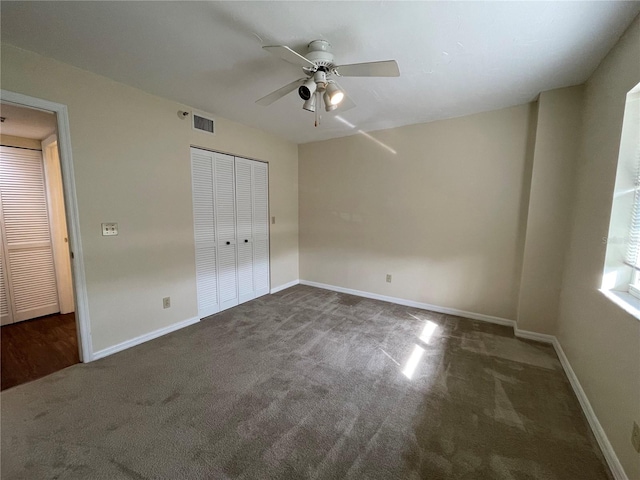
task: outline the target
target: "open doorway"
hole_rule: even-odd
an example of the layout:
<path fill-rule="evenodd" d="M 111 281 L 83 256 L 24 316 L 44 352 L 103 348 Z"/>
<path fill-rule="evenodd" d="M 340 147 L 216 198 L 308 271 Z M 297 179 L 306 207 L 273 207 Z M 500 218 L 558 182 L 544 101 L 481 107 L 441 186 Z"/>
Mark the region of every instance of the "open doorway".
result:
<path fill-rule="evenodd" d="M 3 103 L 0 107 L 1 122 L 0 127 L 0 300 L 1 386 L 3 390 L 44 376 L 80 361 L 75 311 L 74 288 L 58 141 L 56 113 Z"/>

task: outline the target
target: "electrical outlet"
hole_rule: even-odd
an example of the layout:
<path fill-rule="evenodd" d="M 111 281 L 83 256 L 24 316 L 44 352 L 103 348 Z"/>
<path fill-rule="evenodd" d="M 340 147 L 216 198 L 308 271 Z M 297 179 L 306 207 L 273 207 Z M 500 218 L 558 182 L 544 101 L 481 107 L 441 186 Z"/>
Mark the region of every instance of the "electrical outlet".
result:
<path fill-rule="evenodd" d="M 271 218 L 271 224 L 275 224 L 276 222 L 276 218 L 277 217 L 273 216 Z"/>
<path fill-rule="evenodd" d="M 170 308 L 171 304 L 170 299 L 170 297 L 164 297 L 163 300 L 163 308 L 165 309 Z"/>
<path fill-rule="evenodd" d="M 118 224 L 116 223 L 103 223 L 101 224 L 102 228 L 102 235 L 105 236 L 111 236 L 118 235 Z"/>
<path fill-rule="evenodd" d="M 634 420 L 633 425 L 632 432 L 632 436 L 631 440 L 634 448 L 639 454 L 640 452 L 640 427 Z"/>
<path fill-rule="evenodd" d="M 386 277 L 386 281 L 387 283 L 391 283 L 392 281 L 392 276 L 391 274 L 387 274 Z"/>

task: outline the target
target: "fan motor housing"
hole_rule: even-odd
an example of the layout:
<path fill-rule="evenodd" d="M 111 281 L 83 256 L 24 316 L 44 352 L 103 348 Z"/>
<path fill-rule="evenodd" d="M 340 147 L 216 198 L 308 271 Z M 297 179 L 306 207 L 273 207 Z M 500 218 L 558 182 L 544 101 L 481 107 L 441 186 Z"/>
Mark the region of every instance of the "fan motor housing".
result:
<path fill-rule="evenodd" d="M 308 44 L 308 52 L 306 56 L 307 59 L 314 62 L 321 70 L 323 66 L 326 71 L 332 70 L 335 67 L 334 62 L 334 57 L 331 51 L 331 44 L 324 40 L 314 40 Z"/>

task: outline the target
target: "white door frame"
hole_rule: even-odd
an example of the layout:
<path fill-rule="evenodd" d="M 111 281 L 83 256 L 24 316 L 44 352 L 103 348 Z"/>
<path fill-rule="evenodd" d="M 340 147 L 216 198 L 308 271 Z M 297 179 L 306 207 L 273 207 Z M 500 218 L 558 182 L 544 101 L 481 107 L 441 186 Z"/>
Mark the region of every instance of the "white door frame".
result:
<path fill-rule="evenodd" d="M 53 112 L 57 114 L 57 132 L 64 193 L 65 207 L 72 260 L 73 281 L 75 293 L 76 320 L 80 358 L 81 362 L 89 362 L 93 360 L 93 353 L 86 281 L 77 202 L 67 106 L 41 99 L 1 89 L 0 94 L 0 100 L 6 103 Z"/>

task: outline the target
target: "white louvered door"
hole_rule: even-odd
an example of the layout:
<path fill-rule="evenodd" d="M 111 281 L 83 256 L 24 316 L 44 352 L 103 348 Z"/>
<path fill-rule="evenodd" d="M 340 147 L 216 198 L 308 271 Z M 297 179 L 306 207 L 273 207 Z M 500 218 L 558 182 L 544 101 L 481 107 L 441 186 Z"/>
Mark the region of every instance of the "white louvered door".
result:
<path fill-rule="evenodd" d="M 5 261 L 4 259 L 6 255 L 4 251 L 4 240 L 0 244 L 0 325 L 5 325 L 13 322 L 12 307 L 11 309 L 9 303 L 8 282 L 6 275 L 6 269 L 4 265 Z M 1 217 L 1 202 L 0 205 L 0 225 L 2 224 Z"/>
<path fill-rule="evenodd" d="M 207 151 L 192 149 L 191 157 L 192 161 L 192 178 L 195 237 L 198 312 L 200 319 L 216 313 L 220 310 L 219 304 L 217 260 L 217 250 L 214 211 L 214 160 L 213 153 Z"/>
<path fill-rule="evenodd" d="M 269 222 L 268 199 L 268 164 L 223 154 L 192 148 L 191 152 L 196 258 L 197 289 L 199 318 L 204 317 L 247 301 L 269 292 Z"/>
<path fill-rule="evenodd" d="M 41 152 L 32 150 L 7 147 L 0 147 L 0 201 L 2 213 L 0 220 L 0 228 L 2 235 L 2 293 L 6 306 L 1 308 L 3 321 L 16 322 L 58 312 L 59 308 L 48 212 L 43 162 Z"/>
<path fill-rule="evenodd" d="M 255 298 L 253 258 L 253 196 L 252 173 L 252 161 L 235 157 L 237 226 L 238 252 L 238 276 L 239 304 Z"/>
<path fill-rule="evenodd" d="M 215 218 L 218 235 L 219 255 L 218 273 L 220 309 L 223 310 L 238 305 L 237 252 L 235 202 L 234 157 L 214 152 L 215 164 Z"/>
<path fill-rule="evenodd" d="M 254 161 L 252 166 L 253 188 L 253 267 L 255 298 L 269 293 L 270 289 L 269 244 L 269 212 L 268 189 L 268 164 Z"/>

